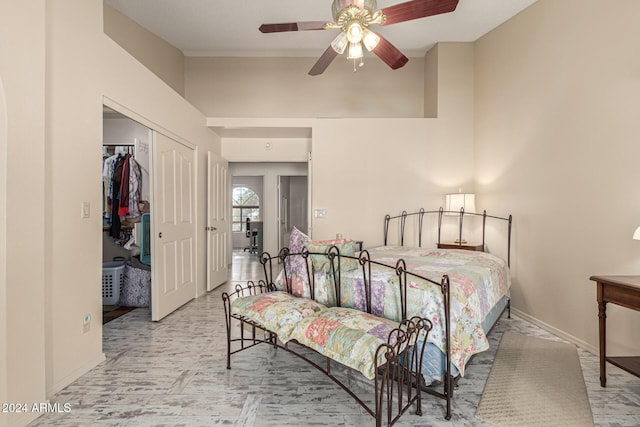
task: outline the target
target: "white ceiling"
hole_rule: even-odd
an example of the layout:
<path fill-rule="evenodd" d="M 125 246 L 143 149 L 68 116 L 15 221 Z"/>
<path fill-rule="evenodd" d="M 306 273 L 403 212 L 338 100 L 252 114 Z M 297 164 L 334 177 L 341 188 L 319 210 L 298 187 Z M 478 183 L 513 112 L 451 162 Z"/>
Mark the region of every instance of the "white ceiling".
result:
<path fill-rule="evenodd" d="M 330 0 L 106 0 L 107 4 L 125 14 L 144 27 L 179 49 L 187 56 L 302 57 L 313 57 L 321 55 L 335 36 L 338 30 L 292 32 L 268 34 L 259 33 L 258 27 L 264 23 L 276 23 L 310 21 L 332 21 Z M 421 56 L 437 42 L 474 41 L 538 0 L 460 0 L 457 9 L 452 13 L 429 17 L 382 27 L 372 27 L 409 57 Z M 396 0 L 378 0 L 378 8 L 383 8 L 403 2 Z"/>

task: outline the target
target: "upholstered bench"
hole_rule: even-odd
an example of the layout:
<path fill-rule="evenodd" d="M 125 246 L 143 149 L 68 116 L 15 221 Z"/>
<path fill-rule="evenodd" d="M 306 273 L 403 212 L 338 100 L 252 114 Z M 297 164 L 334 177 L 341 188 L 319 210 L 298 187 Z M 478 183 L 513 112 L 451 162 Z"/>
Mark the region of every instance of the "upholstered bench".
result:
<path fill-rule="evenodd" d="M 387 424 L 391 425 L 410 407 L 415 404 L 417 414 L 421 415 L 421 391 L 420 382 L 423 350 L 424 346 L 413 345 L 420 339 L 426 343 L 426 336 L 431 329 L 431 321 L 418 317 L 396 321 L 371 314 L 371 306 L 368 302 L 363 309 L 341 306 L 340 295 L 340 269 L 351 262 L 362 268 L 365 276 L 369 261 L 365 250 L 359 257 L 340 255 L 338 247 L 334 246 L 325 253 L 310 252 L 306 249 L 300 253 L 292 254 L 284 249 L 276 258 L 263 253 L 262 260 L 268 280 L 272 277 L 267 271 L 267 264 L 278 258 L 285 266 L 294 257 L 300 257 L 307 264 L 308 278 L 305 284 L 309 296 L 315 296 L 313 274 L 314 266 L 328 267 L 332 273 L 334 288 L 333 305 L 321 303 L 311 298 L 292 295 L 290 285 L 284 290 L 277 290 L 273 280 L 254 282 L 236 288 L 235 292 L 223 294 L 228 339 L 227 366 L 230 370 L 231 355 L 261 343 L 267 343 L 292 353 L 306 361 L 324 373 L 351 395 L 376 421 L 377 426 L 382 425 L 385 410 Z M 335 361 L 359 372 L 375 384 L 375 409 L 371 408 L 331 372 L 330 361 Z M 311 349 L 327 358 L 326 368 L 320 366 L 292 347 L 292 343 Z M 232 322 L 240 321 L 240 338 L 233 338 Z M 402 274 L 402 265 L 386 266 Z M 244 325 L 248 325 L 252 333 L 246 337 Z M 406 287 L 406 281 L 399 280 L 397 285 Z M 262 338 L 256 333 L 256 328 L 264 332 Z M 240 348 L 233 349 L 233 344 L 240 344 Z M 397 388 L 388 385 L 397 382 Z M 371 294 L 365 299 L 371 302 Z"/>

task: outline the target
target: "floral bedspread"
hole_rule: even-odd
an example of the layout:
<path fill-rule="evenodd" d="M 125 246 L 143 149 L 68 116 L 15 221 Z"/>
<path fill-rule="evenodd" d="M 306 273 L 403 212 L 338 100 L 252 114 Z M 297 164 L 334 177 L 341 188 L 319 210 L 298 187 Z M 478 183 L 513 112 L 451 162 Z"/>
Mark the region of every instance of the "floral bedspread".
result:
<path fill-rule="evenodd" d="M 386 246 L 368 250 L 372 260 L 392 266 L 401 258 L 406 261 L 407 271 L 440 283 L 443 274 L 449 274 L 451 302 L 451 351 L 452 363 L 463 376 L 465 365 L 472 355 L 488 349 L 488 340 L 482 328 L 482 321 L 501 298 L 509 293 L 510 275 L 505 261 L 488 253 L 459 250 L 433 250 Z M 430 319 L 434 326 L 428 337 L 428 341 L 438 347 L 441 351 L 445 352 L 443 298 L 440 287 L 422 279 L 408 275 L 407 294 L 407 317 L 417 315 Z M 371 274 L 372 314 L 396 321 L 401 321 L 399 283 L 394 269 L 372 266 Z M 341 306 L 364 309 L 366 304 L 362 270 L 358 269 L 341 272 Z M 333 282 L 329 274 L 315 271 L 315 298 L 318 302 L 329 305 L 335 305 Z M 306 273 L 302 275 L 294 270 L 290 275 L 294 283 L 307 282 Z M 276 287 L 283 288 L 285 276 L 281 275 L 276 280 Z M 301 296 L 309 296 L 306 286 L 296 288 Z"/>

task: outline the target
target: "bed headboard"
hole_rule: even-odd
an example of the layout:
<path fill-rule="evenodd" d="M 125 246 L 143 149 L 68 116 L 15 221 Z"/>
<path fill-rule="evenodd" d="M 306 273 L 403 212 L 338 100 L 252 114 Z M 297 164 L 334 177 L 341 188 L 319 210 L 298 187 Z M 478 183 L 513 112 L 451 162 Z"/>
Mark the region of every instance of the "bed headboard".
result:
<path fill-rule="evenodd" d="M 405 227 L 407 218 L 411 216 L 418 216 L 418 246 L 422 248 L 422 239 L 424 219 L 424 215 L 437 215 L 437 243 L 441 244 L 442 219 L 445 214 L 457 215 L 459 219 L 458 224 L 458 229 L 459 241 L 462 241 L 462 234 L 464 218 L 472 216 L 482 217 L 482 245 L 485 246 L 486 228 L 487 219 L 501 221 L 505 221 L 507 228 L 507 262 L 510 266 L 511 231 L 512 227 L 512 215 L 505 217 L 500 217 L 486 214 L 486 210 L 480 213 L 465 212 L 463 208 L 458 211 L 445 211 L 441 206 L 439 210 L 427 211 L 422 208 L 417 212 L 409 213 L 403 211 L 400 215 L 394 216 L 386 215 L 384 219 L 384 245 L 388 245 L 389 227 L 391 222 L 399 221 L 399 229 L 400 245 L 404 247 Z"/>

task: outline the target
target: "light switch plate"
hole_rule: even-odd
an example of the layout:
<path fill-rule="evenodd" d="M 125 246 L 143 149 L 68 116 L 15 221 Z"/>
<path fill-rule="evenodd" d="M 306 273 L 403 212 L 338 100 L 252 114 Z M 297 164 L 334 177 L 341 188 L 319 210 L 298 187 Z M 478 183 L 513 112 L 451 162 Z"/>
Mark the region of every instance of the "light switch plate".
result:
<path fill-rule="evenodd" d="M 90 203 L 88 202 L 82 202 L 81 205 L 81 217 L 82 219 L 86 219 L 90 218 Z"/>

